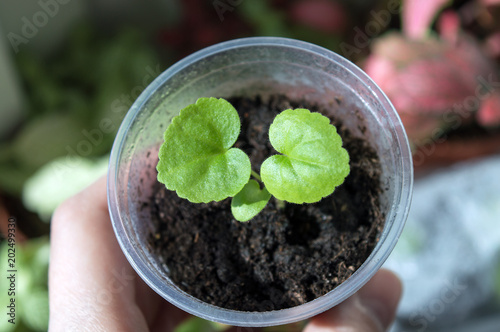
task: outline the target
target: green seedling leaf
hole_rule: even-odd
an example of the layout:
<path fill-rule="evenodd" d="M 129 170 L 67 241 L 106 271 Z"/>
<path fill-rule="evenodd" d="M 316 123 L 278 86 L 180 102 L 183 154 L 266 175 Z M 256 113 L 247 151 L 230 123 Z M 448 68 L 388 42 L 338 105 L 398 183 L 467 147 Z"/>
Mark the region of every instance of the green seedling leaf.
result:
<path fill-rule="evenodd" d="M 231 210 L 233 215 L 235 219 L 241 222 L 247 221 L 251 219 L 261 211 L 266 205 L 270 199 L 271 195 L 265 187 L 261 190 L 258 182 L 254 180 L 250 180 L 237 195 L 233 197 L 231 204 Z"/>
<path fill-rule="evenodd" d="M 261 178 L 269 192 L 278 199 L 298 204 L 316 202 L 329 195 L 342 183 L 349 172 L 349 157 L 347 151 L 342 146 L 342 141 L 335 128 L 330 122 L 328 118 L 318 113 L 313 113 L 305 109 L 297 109 L 293 110 L 285 110 L 276 117 L 270 127 L 269 136 L 271 144 L 282 155 L 274 155 L 265 160 L 261 167 Z"/>
<path fill-rule="evenodd" d="M 181 110 L 180 114 L 174 118 L 165 132 L 164 141 L 159 152 L 159 162 L 157 166 L 158 180 L 166 185 L 169 190 L 175 190 L 179 197 L 185 198 L 194 203 L 217 201 L 236 195 L 243 188 L 250 178 L 251 167 L 249 158 L 241 149 L 231 148 L 239 135 L 241 125 L 238 113 L 227 100 L 212 98 L 199 98 L 196 103 L 192 104 Z"/>

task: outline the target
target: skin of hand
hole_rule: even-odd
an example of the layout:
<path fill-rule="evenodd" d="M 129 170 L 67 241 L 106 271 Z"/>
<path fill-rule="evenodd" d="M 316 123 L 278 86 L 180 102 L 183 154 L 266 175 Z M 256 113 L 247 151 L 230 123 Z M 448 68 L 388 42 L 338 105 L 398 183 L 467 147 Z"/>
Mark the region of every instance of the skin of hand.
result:
<path fill-rule="evenodd" d="M 101 178 L 83 191 L 64 202 L 53 215 L 51 227 L 51 248 L 49 272 L 49 286 L 50 312 L 49 331 L 171 331 L 189 315 L 166 301 L 149 288 L 135 272 L 126 259 L 119 246 L 112 228 L 107 205 L 106 188 L 106 178 Z M 393 273 L 382 269 L 356 294 L 341 304 L 311 319 L 304 331 L 309 332 L 358 331 L 368 332 L 385 331 L 393 319 L 401 293 L 401 283 Z M 243 331 L 261 331 L 257 328 L 240 328 Z M 231 331 L 239 331 L 235 326 Z"/>

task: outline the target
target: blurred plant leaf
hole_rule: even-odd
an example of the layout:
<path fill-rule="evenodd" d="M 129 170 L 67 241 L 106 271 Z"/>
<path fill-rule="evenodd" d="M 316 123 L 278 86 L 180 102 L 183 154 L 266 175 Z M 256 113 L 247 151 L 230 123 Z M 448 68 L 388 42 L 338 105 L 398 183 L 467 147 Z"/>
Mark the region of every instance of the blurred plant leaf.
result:
<path fill-rule="evenodd" d="M 30 295 L 23 297 L 22 301 L 19 302 L 19 313 L 21 316 L 23 321 L 28 327 L 34 331 L 47 331 L 48 327 L 49 317 L 49 311 L 48 292 L 46 288 L 35 288 L 30 290 Z"/>
<path fill-rule="evenodd" d="M 42 60 L 27 51 L 20 52 L 17 56 L 17 63 L 27 92 L 29 112 L 24 126 L 16 132 L 12 140 L 12 148 L 6 149 L 0 144 L 0 189 L 16 196 L 21 192 L 24 181 L 43 165 L 57 157 L 74 154 L 86 157 L 99 156 L 109 152 L 117 130 L 126 112 L 122 111 L 160 72 L 159 60 L 153 47 L 149 44 L 147 36 L 135 29 L 124 29 L 117 32 L 113 38 L 105 37 L 90 25 L 82 24 L 69 33 L 68 41 L 60 52 L 51 58 Z M 126 103 L 121 102 L 120 113 L 113 109 L 113 102 L 118 101 L 124 96 L 128 99 Z M 83 134 L 83 130 L 94 133 L 94 142 Z M 106 124 L 106 129 L 102 129 L 103 120 Z"/>
<path fill-rule="evenodd" d="M 10 194 L 14 196 L 17 196 L 21 194 L 23 184 L 35 170 L 29 169 L 14 160 L 7 160 L 0 162 L 0 187 L 2 191 Z"/>
<path fill-rule="evenodd" d="M 211 322 L 197 317 L 191 317 L 178 326 L 173 332 L 215 332 L 224 331 L 228 326 Z"/>
<path fill-rule="evenodd" d="M 15 154 L 15 158 L 21 165 L 26 165 L 28 169 L 36 169 L 53 159 L 68 153 L 67 147 L 71 147 L 76 150 L 75 148 L 79 142 L 83 140 L 82 132 L 83 128 L 73 117 L 53 114 L 33 120 L 26 125 L 17 136 L 13 143 L 13 150 Z"/>
<path fill-rule="evenodd" d="M 251 24 L 255 27 L 257 35 L 283 37 L 292 37 L 286 23 L 286 14 L 273 8 L 267 0 L 254 0 L 252 1 L 243 1 L 238 8 L 240 15 Z"/>
<path fill-rule="evenodd" d="M 307 41 L 314 44 L 318 45 L 338 53 L 342 52 L 341 51 L 340 46 L 341 41 L 341 37 L 337 35 L 329 33 L 318 31 L 308 27 L 304 26 L 295 26 L 291 28 L 294 38 Z"/>
<path fill-rule="evenodd" d="M 70 157 L 62 157 L 55 159 L 41 168 L 31 177 L 26 181 L 23 190 L 23 202 L 28 209 L 38 213 L 42 220 L 49 221 L 54 210 L 66 199 L 72 196 L 89 185 L 98 178 L 106 174 L 108 163 L 108 157 L 107 155 L 96 160 L 74 156 Z"/>
<path fill-rule="evenodd" d="M 0 331 L 47 331 L 49 314 L 48 300 L 47 281 L 49 254 L 49 241 L 48 237 L 42 237 L 24 242 L 23 245 L 17 244 L 15 248 L 16 259 L 15 266 L 17 271 L 16 276 L 16 293 L 15 297 L 16 309 L 16 324 L 12 326 L 5 324 L 6 319 L 0 320 Z M 12 298 L 5 291 L 8 287 L 9 280 L 5 277 L 0 278 L 0 299 L 4 304 Z M 7 241 L 0 242 L 0 253 L 1 257 L 7 257 L 8 248 Z M 3 259 L 0 262 L 0 267 L 3 271 L 7 271 L 7 260 Z"/>

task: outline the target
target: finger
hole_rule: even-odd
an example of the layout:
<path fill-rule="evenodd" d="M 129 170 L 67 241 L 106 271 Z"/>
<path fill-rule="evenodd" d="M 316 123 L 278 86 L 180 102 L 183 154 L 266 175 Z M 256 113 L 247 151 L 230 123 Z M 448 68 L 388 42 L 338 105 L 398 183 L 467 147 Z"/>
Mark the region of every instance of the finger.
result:
<path fill-rule="evenodd" d="M 390 271 L 382 269 L 363 287 L 354 295 L 339 305 L 313 318 L 304 331 L 305 332 L 344 332 L 348 331 L 357 332 L 375 332 L 386 331 L 389 326 L 394 319 L 395 314 L 402 290 L 402 286 L 398 277 Z"/>
<path fill-rule="evenodd" d="M 106 190 L 106 179 L 102 178 L 85 190 L 66 201 L 55 211 L 51 226 L 51 252 L 49 274 L 50 310 L 51 314 L 50 323 L 51 331 L 91 330 L 140 331 L 146 330 L 147 324 L 138 307 L 134 304 L 136 276 L 120 249 L 112 229 L 107 207 Z"/>

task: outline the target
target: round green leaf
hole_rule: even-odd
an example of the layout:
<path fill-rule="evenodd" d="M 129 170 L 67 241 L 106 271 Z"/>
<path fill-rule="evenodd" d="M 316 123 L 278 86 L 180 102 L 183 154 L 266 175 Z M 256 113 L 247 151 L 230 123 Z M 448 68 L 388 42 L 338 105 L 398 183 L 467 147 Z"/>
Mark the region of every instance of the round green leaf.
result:
<path fill-rule="evenodd" d="M 265 187 L 261 190 L 257 181 L 253 180 L 249 180 L 249 181 L 244 187 L 237 195 L 233 197 L 231 204 L 231 210 L 233 215 L 235 219 L 241 222 L 247 221 L 251 219 L 261 211 L 266 205 L 270 199 L 271 195 Z"/>
<path fill-rule="evenodd" d="M 277 116 L 270 127 L 269 135 L 271 144 L 281 155 L 274 155 L 265 160 L 261 167 L 261 178 L 269 192 L 277 198 L 293 203 L 313 203 L 332 193 L 338 185 L 342 184 L 349 171 L 349 157 L 347 151 L 342 146 L 342 141 L 335 128 L 330 122 L 328 118 L 318 113 L 312 113 L 306 109 L 285 110 Z"/>
<path fill-rule="evenodd" d="M 157 166 L 158 180 L 166 185 L 169 190 L 175 190 L 179 196 L 195 203 L 215 201 L 219 201 L 237 194 L 249 180 L 251 169 L 249 157 L 241 150 L 236 148 L 231 148 L 239 135 L 241 123 L 237 112 L 230 103 L 222 99 L 210 98 L 200 98 L 197 102 L 186 107 L 172 121 L 165 132 L 164 141 L 159 152 L 159 162 Z"/>

